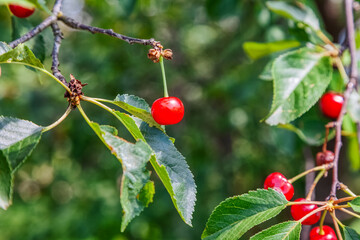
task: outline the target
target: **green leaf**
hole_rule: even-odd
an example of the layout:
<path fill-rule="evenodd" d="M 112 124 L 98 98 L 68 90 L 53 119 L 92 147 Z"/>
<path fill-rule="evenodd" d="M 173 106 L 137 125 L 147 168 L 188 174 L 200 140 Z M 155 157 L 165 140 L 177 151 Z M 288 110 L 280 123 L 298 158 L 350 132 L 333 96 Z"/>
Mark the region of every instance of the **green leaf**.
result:
<path fill-rule="evenodd" d="M 139 139 L 147 142 L 156 155 L 151 157 L 150 162 L 169 193 L 174 205 L 182 219 L 191 226 L 192 212 L 193 214 L 196 197 L 196 186 L 192 175 L 186 162 L 184 157 L 178 152 L 173 143 L 172 139 L 160 130 L 158 128 L 150 127 L 147 123 L 136 117 L 130 117 L 128 114 L 115 111 L 114 112 L 116 116 L 129 131 L 135 139 Z M 135 96 L 127 95 L 120 95 L 116 98 L 122 101 L 116 101 L 132 112 L 141 109 L 145 110 L 149 108 L 145 101 Z M 130 103 L 136 105 L 134 106 L 130 105 Z"/>
<path fill-rule="evenodd" d="M 0 116 L 0 147 L 9 164 L 10 169 L 14 172 L 22 165 L 33 150 L 37 145 L 40 140 L 43 128 L 29 121 L 13 118 Z"/>
<path fill-rule="evenodd" d="M 298 4 L 298 6 L 289 3 L 278 1 L 269 1 L 267 2 L 266 3 L 267 7 L 272 11 L 284 17 L 292 20 L 298 23 L 301 23 L 311 28 L 316 31 L 316 30 L 320 30 L 320 24 L 318 19 L 316 15 L 311 8 L 307 7 L 307 6 L 302 4 Z"/>
<path fill-rule="evenodd" d="M 5 157 L 0 157 L 0 208 L 6 209 L 12 204 L 12 195 L 13 173 L 15 172 L 31 153 L 38 143 L 41 137 L 41 132 L 43 128 L 31 122 L 24 120 L 13 118 L 0 116 L 0 149 Z"/>
<path fill-rule="evenodd" d="M 281 124 L 285 124 L 299 117 L 313 106 L 318 100 L 326 89 L 331 79 L 332 71 L 331 59 L 321 53 L 315 52 L 307 48 L 304 48 L 294 51 L 282 55 L 274 61 L 273 66 L 272 73 L 274 81 L 274 94 L 272 106 L 265 122 L 271 125 Z"/>
<path fill-rule="evenodd" d="M 137 141 L 135 144 L 125 141 L 112 133 L 116 133 L 113 127 L 107 126 L 101 126 L 94 122 L 90 122 L 90 125 L 95 132 L 121 163 L 123 167 L 123 174 L 122 178 L 120 199 L 124 214 L 122 220 L 121 231 L 124 231 L 126 227 L 134 217 L 138 216 L 149 203 L 152 202 L 152 198 L 155 191 L 153 183 L 150 183 L 150 172 L 145 168 L 153 152 L 147 144 L 141 140 Z"/>
<path fill-rule="evenodd" d="M 257 234 L 250 238 L 250 240 L 299 240 L 300 238 L 301 227 L 301 223 L 296 221 L 287 221 L 289 222 L 284 222 L 273 226 Z"/>
<path fill-rule="evenodd" d="M 246 53 L 251 59 L 255 60 L 273 53 L 300 46 L 300 42 L 292 40 L 282 40 L 284 41 L 269 42 L 265 43 L 251 42 L 244 42 L 243 47 Z"/>
<path fill-rule="evenodd" d="M 145 122 L 136 121 L 146 141 L 155 153 L 155 157 L 151 158 L 150 161 L 155 170 L 169 193 L 173 202 L 181 217 L 187 224 L 191 226 L 192 212 L 193 214 L 196 198 L 196 187 L 194 178 L 184 157 L 177 150 L 170 138 L 167 135 L 157 128 L 151 127 Z"/>
<path fill-rule="evenodd" d="M 342 229 L 342 233 L 344 240 L 360 240 L 360 235 L 353 229 L 349 227 L 345 226 L 343 226 Z"/>
<path fill-rule="evenodd" d="M 20 44 L 15 48 L 1 55 L 0 56 L 0 63 L 23 63 L 29 66 L 38 68 L 43 69 L 44 69 L 44 67 L 40 60 L 35 57 L 35 56 L 29 48 L 23 44 Z"/>
<path fill-rule="evenodd" d="M 357 212 L 360 212 L 360 197 L 358 197 L 356 198 L 347 204 L 350 206 L 351 206 L 352 209 Z"/>
<path fill-rule="evenodd" d="M 202 239 L 211 240 L 216 239 L 227 240 L 238 239 L 251 228 L 277 215 L 285 208 L 288 201 L 286 200 L 284 195 L 272 189 L 264 190 L 266 189 L 257 189 L 259 190 L 249 192 L 249 193 L 227 199 L 217 206 L 211 215 L 206 225 L 206 227 L 202 235 Z"/>
<path fill-rule="evenodd" d="M 272 71 L 272 64 L 273 66 L 274 59 L 273 59 L 269 61 L 265 66 L 263 70 L 259 76 L 260 79 L 267 81 L 271 81 L 273 80 Z"/>
<path fill-rule="evenodd" d="M 138 97 L 133 95 L 124 94 L 122 95 L 117 95 L 117 96 L 112 103 L 120 107 L 132 115 L 141 119 L 150 125 L 151 127 L 154 126 L 162 130 L 163 130 L 159 124 L 155 122 L 150 112 L 150 108 L 149 106 L 144 99 Z"/>
<path fill-rule="evenodd" d="M 12 199 L 13 179 L 13 175 L 10 168 L 9 164 L 6 160 L 6 159 L 0 156 L 0 207 L 5 210 L 12 204 Z"/>

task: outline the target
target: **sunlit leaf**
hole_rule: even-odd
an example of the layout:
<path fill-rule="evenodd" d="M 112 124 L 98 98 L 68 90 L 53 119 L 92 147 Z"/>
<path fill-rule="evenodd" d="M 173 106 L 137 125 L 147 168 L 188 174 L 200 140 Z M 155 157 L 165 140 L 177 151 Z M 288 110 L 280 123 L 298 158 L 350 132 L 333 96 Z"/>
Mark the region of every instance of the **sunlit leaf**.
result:
<path fill-rule="evenodd" d="M 299 117 L 311 108 L 318 100 L 329 84 L 332 74 L 332 70 L 331 59 L 323 54 L 307 48 L 303 48 L 296 51 L 289 52 L 279 57 L 274 61 L 272 71 L 274 85 L 273 104 L 265 122 L 271 125 L 282 124 L 286 124 Z"/>
<path fill-rule="evenodd" d="M 280 223 L 269 228 L 257 234 L 250 238 L 250 240 L 300 240 L 301 224 L 300 222 L 293 221 L 289 221 L 287 222 Z"/>
<path fill-rule="evenodd" d="M 251 59 L 255 60 L 273 53 L 300 46 L 300 42 L 292 40 L 282 40 L 284 41 L 270 42 L 263 43 L 253 42 L 244 42 L 243 47 L 246 53 Z"/>
<path fill-rule="evenodd" d="M 284 195 L 272 189 L 267 190 L 259 189 L 256 191 L 250 191 L 249 193 L 227 199 L 217 206 L 211 215 L 206 225 L 206 227 L 202 235 L 202 239 L 210 240 L 234 240 L 238 239 L 251 228 L 277 215 L 286 207 L 287 201 Z"/>

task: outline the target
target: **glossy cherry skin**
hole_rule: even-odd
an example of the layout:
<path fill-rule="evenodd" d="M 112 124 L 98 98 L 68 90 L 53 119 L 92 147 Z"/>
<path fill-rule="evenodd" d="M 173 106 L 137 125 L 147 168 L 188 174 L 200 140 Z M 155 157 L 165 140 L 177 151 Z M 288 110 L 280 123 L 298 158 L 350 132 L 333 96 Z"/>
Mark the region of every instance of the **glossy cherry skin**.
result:
<path fill-rule="evenodd" d="M 326 152 L 318 152 L 316 156 L 316 162 L 318 166 L 325 164 L 332 163 L 334 160 L 335 156 L 333 152 L 329 150 L 324 151 Z"/>
<path fill-rule="evenodd" d="M 154 119 L 158 124 L 165 125 L 170 125 L 179 123 L 183 118 L 184 114 L 184 107 L 182 102 L 179 98 L 173 97 L 164 97 L 156 100 L 153 104 L 151 109 L 151 113 Z"/>
<path fill-rule="evenodd" d="M 323 114 L 328 117 L 330 118 L 337 119 L 340 113 L 344 100 L 343 96 L 339 94 L 332 92 L 327 92 L 321 97 L 320 102 L 320 108 Z"/>
<path fill-rule="evenodd" d="M 317 205 L 313 204 L 303 204 L 301 205 L 292 205 L 291 208 L 291 214 L 295 221 L 299 220 L 314 210 L 318 209 Z M 319 212 L 316 213 L 310 216 L 306 219 L 302 221 L 302 224 L 305 225 L 312 225 L 318 222 L 321 216 L 321 213 Z M 303 198 L 298 198 L 300 199 L 296 199 L 295 202 L 306 202 L 307 200 Z"/>
<path fill-rule="evenodd" d="M 324 235 L 320 235 L 320 228 L 319 226 L 312 229 L 310 233 L 310 240 L 336 240 L 338 239 L 335 232 L 331 227 L 324 225 L 323 228 Z"/>
<path fill-rule="evenodd" d="M 34 13 L 35 9 L 36 8 L 29 8 L 14 4 L 9 4 L 9 8 L 13 15 L 14 14 L 16 17 L 21 18 L 26 18 L 30 16 Z"/>
<path fill-rule="evenodd" d="M 273 172 L 275 173 L 272 173 L 265 179 L 264 186 L 265 189 L 272 188 L 277 191 L 283 193 L 288 201 L 293 197 L 294 193 L 294 189 L 292 184 L 288 181 L 284 175 L 278 172 Z"/>

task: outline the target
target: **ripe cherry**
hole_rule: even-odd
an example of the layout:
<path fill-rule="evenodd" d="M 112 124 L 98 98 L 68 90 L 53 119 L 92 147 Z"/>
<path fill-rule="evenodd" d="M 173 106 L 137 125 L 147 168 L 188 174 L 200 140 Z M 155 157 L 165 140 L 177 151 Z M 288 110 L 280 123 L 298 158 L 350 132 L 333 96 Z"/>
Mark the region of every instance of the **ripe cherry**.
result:
<path fill-rule="evenodd" d="M 275 173 L 272 173 L 265 179 L 264 186 L 265 189 L 272 188 L 277 191 L 283 193 L 288 201 L 293 197 L 294 193 L 294 189 L 292 185 L 286 178 L 284 175 L 278 172 L 273 172 Z"/>
<path fill-rule="evenodd" d="M 173 97 L 164 97 L 156 100 L 153 104 L 151 109 L 151 113 L 154 119 L 158 124 L 165 125 L 177 124 L 178 123 L 183 119 L 184 113 L 184 107 L 182 102 L 179 98 Z"/>
<path fill-rule="evenodd" d="M 35 9 L 36 8 L 31 8 L 25 7 L 15 4 L 9 4 L 9 8 L 13 15 L 14 15 L 19 18 L 26 18 L 30 16 L 34 13 Z"/>
<path fill-rule="evenodd" d="M 324 151 L 326 152 L 318 152 L 316 156 L 316 162 L 318 166 L 325 164 L 331 163 L 333 162 L 335 157 L 333 152 L 328 150 Z"/>
<path fill-rule="evenodd" d="M 334 230 L 331 227 L 324 225 L 322 229 L 323 229 L 323 231 L 321 235 L 320 232 L 320 228 L 319 226 L 312 229 L 310 233 L 310 240 L 337 240 L 337 237 Z"/>
<path fill-rule="evenodd" d="M 338 118 L 339 115 L 343 104 L 344 100 L 343 96 L 337 93 L 331 92 L 327 92 L 321 97 L 320 102 L 320 106 L 322 113 L 326 116 L 330 118 L 334 118 L 334 119 Z"/>
<path fill-rule="evenodd" d="M 317 205 L 313 204 L 303 204 L 299 205 L 292 205 L 291 208 L 291 214 L 294 219 L 295 220 L 299 220 L 311 212 L 317 209 L 318 207 Z M 303 225 L 312 225 L 319 221 L 321 214 L 322 213 L 318 212 L 310 216 L 304 220 L 302 222 Z M 303 198 L 298 198 L 300 199 L 296 199 L 295 202 L 306 202 L 307 200 Z"/>

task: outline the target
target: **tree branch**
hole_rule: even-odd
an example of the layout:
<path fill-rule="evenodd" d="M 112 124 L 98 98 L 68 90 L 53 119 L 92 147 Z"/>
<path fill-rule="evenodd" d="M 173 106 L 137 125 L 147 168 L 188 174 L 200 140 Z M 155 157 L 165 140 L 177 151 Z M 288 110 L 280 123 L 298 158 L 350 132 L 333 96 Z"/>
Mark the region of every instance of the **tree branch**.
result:
<path fill-rule="evenodd" d="M 115 32 L 111 29 L 104 29 L 87 25 L 80 23 L 73 19 L 65 16 L 59 16 L 59 18 L 58 19 L 65 23 L 68 26 L 75 29 L 85 30 L 90 32 L 94 34 L 95 33 L 99 33 L 111 36 L 127 42 L 130 44 L 134 44 L 135 43 L 144 45 L 148 45 L 155 46 L 158 42 L 153 39 L 154 38 L 148 39 L 139 39 L 126 36 Z"/>
<path fill-rule="evenodd" d="M 15 48 L 16 46 L 29 40 L 41 32 L 46 28 L 50 26 L 53 23 L 57 21 L 57 17 L 55 15 L 51 15 L 42 22 L 37 26 L 27 33 L 21 37 L 9 43 L 9 45 L 11 48 Z"/>
<path fill-rule="evenodd" d="M 67 85 L 67 82 L 64 76 L 63 76 L 58 68 L 60 64 L 59 61 L 58 57 L 61 44 L 63 37 L 62 33 L 57 23 L 52 23 L 51 26 L 53 32 L 54 38 L 54 42 L 52 54 L 52 65 L 51 69 L 53 73 L 53 75 L 66 85 Z"/>
<path fill-rule="evenodd" d="M 57 16 L 61 11 L 62 1 L 64 0 L 56 0 L 54 4 L 53 9 L 52 11 L 55 16 Z"/>
<path fill-rule="evenodd" d="M 341 129 L 344 116 L 346 112 L 347 103 L 352 91 L 356 87 L 358 74 L 357 68 L 355 39 L 354 28 L 354 21 L 352 3 L 353 5 L 353 0 L 345 0 L 345 9 L 347 29 L 347 36 L 351 58 L 351 63 L 350 68 L 351 68 L 349 81 L 346 87 L 344 94 L 344 102 L 339 116 L 335 124 L 336 131 L 335 148 L 334 154 L 335 154 L 333 173 L 332 185 L 331 189 L 330 196 L 336 198 L 336 192 L 339 187 L 338 172 L 338 166 L 340 150 L 342 145 L 341 136 Z"/>

